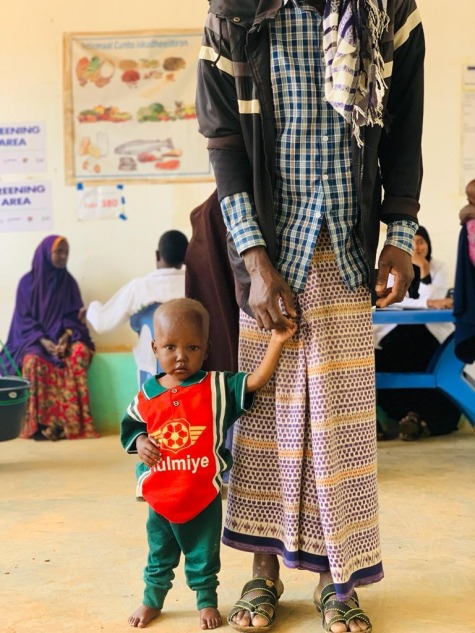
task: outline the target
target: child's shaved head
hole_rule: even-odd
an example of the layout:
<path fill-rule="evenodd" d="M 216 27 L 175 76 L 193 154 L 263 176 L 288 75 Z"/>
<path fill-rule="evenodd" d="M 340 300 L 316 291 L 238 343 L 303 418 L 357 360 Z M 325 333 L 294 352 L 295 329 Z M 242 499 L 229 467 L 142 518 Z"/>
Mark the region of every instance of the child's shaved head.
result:
<path fill-rule="evenodd" d="M 160 328 L 161 325 L 168 321 L 179 321 L 183 319 L 194 324 L 196 328 L 200 330 L 205 340 L 208 340 L 209 334 L 209 314 L 205 307 L 198 301 L 187 298 L 180 298 L 168 301 L 160 305 L 154 313 L 154 329 Z"/>

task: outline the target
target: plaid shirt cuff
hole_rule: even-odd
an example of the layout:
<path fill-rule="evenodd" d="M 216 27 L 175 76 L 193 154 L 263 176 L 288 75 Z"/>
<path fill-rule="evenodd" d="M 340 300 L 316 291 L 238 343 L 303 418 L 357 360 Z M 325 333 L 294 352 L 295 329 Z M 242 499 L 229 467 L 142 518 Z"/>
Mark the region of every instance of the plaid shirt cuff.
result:
<path fill-rule="evenodd" d="M 398 221 L 388 224 L 386 240 L 385 241 L 385 245 L 391 245 L 401 249 L 412 255 L 414 247 L 414 239 L 415 233 L 418 227 L 417 223 L 407 220 L 409 221 Z"/>
<path fill-rule="evenodd" d="M 254 204 L 247 192 L 242 192 L 225 197 L 221 201 L 221 207 L 226 225 L 231 234 L 237 250 L 239 254 L 252 247 L 257 246 L 266 246 L 257 222 Z"/>

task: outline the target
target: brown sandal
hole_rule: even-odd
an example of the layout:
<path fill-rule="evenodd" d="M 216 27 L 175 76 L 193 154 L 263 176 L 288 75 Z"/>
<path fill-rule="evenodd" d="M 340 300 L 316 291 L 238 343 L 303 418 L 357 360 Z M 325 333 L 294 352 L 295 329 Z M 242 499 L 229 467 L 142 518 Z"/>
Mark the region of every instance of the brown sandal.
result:
<path fill-rule="evenodd" d="M 410 411 L 399 423 L 399 439 L 406 441 L 413 441 L 430 436 L 430 432 L 425 421 L 423 421 L 417 413 Z"/>

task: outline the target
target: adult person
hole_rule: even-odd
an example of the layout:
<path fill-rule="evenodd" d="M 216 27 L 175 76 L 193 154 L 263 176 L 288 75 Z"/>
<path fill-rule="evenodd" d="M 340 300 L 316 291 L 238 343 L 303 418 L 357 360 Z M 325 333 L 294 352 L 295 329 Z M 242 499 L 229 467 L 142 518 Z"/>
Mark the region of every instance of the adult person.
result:
<path fill-rule="evenodd" d="M 413 276 L 411 258 L 420 186 L 424 39 L 419 15 L 414 0 L 349 1 L 212 0 L 205 29 L 198 75 L 197 111 L 201 133 L 207 138 L 221 205 L 231 237 L 229 258 L 235 271 L 240 307 L 240 370 L 253 369 L 271 331 L 296 318 L 300 329 L 284 351 L 271 387 L 258 397 L 252 414 L 243 416 L 234 431 L 233 461 L 223 539 L 227 545 L 254 553 L 253 576 L 227 619 L 237 630 L 264 630 L 274 623 L 276 603 L 283 590 L 277 555 L 289 566 L 321 573 L 313 596 L 326 631 L 371 631 L 370 618 L 357 608 L 356 586 L 373 583 L 383 578 L 377 514 L 374 396 L 374 360 L 369 292 L 380 221 L 388 223 L 388 236 L 380 255 L 375 288 L 381 308 L 403 298 Z M 389 272 L 394 275 L 394 287 L 387 286 Z M 385 196 L 381 203 L 381 179 Z"/>
<path fill-rule="evenodd" d="M 377 403 L 388 416 L 399 423 L 399 436 L 405 440 L 414 440 L 431 435 L 442 435 L 456 430 L 461 413 L 457 407 L 439 390 L 429 389 L 389 389 L 377 391 Z M 438 348 L 454 330 L 454 325 L 448 322 L 413 325 L 403 325 L 389 324 L 374 326 L 376 370 L 380 372 L 422 372 L 426 370 L 431 359 Z M 429 233 L 423 226 L 419 226 L 414 239 L 413 264 L 416 268 L 415 282 L 412 283 L 404 299 L 397 306 L 408 309 L 422 309 L 427 308 L 444 309 L 453 308 L 453 299 L 446 297 L 450 286 L 448 279 L 448 269 L 444 262 L 436 259 L 432 256 L 432 247 Z M 383 436 L 379 438 L 384 440 L 384 426 L 381 422 Z"/>
<path fill-rule="evenodd" d="M 210 324 L 210 347 L 208 355 L 203 364 L 205 370 L 231 371 L 236 373 L 238 366 L 239 311 L 235 296 L 234 279 L 227 253 L 226 227 L 224 223 L 216 189 L 208 199 L 194 209 L 190 215 L 192 234 L 186 253 L 185 291 L 187 297 L 200 301 L 212 316 Z"/>
<path fill-rule="evenodd" d="M 30 395 L 20 437 L 25 438 L 56 440 L 97 437 L 91 417 L 87 384 L 87 370 L 92 358 L 94 347 L 86 327 L 79 316 L 83 303 L 77 282 L 66 268 L 69 254 L 69 245 L 66 237 L 51 235 L 42 240 L 34 254 L 31 271 L 21 278 L 17 289 L 16 302 L 6 346 L 16 366 L 21 369 L 23 377 L 30 381 Z"/>
<path fill-rule="evenodd" d="M 155 253 L 156 269 L 142 277 L 133 279 L 120 289 L 104 304 L 96 300 L 91 302 L 87 308 L 86 319 L 97 333 L 102 333 L 110 331 L 121 325 L 125 324 L 133 314 L 154 303 L 162 303 L 171 299 L 185 297 L 185 271 L 183 266 L 188 245 L 188 240 L 185 234 L 177 230 L 169 230 L 162 234 L 158 242 L 158 247 Z M 138 373 L 138 383 L 142 384 L 142 378 L 156 374 L 156 362 L 151 347 L 152 336 L 150 331 L 144 327 L 139 334 L 139 340 L 133 351 Z"/>
<path fill-rule="evenodd" d="M 455 333 L 454 339 L 456 356 L 466 364 L 472 364 L 475 360 L 475 180 L 471 180 L 467 185 L 466 192 L 468 204 L 460 210 L 459 217 L 462 227 L 460 232 L 458 244 L 455 280 L 454 297 Z"/>

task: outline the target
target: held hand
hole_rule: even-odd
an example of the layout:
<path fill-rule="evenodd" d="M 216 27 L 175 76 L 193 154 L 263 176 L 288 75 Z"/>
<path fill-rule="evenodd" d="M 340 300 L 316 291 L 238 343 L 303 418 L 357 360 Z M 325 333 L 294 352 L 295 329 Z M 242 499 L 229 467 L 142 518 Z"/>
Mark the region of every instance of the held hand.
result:
<path fill-rule="evenodd" d="M 414 276 L 412 264 L 411 255 L 401 249 L 391 245 L 385 245 L 380 255 L 378 265 L 378 272 L 376 280 L 375 289 L 377 296 L 380 297 L 376 302 L 377 307 L 383 308 L 395 303 L 402 301 Z M 388 289 L 388 277 L 390 272 L 394 277 L 394 286 Z"/>
<path fill-rule="evenodd" d="M 136 445 L 138 454 L 142 462 L 146 464 L 149 467 L 151 467 L 160 461 L 162 457 L 161 453 L 159 448 L 155 442 L 150 436 L 144 435 L 140 435 L 136 441 Z"/>
<path fill-rule="evenodd" d="M 251 278 L 251 287 L 249 299 L 249 304 L 259 327 L 267 330 L 288 328 L 291 324 L 296 315 L 293 303 L 292 291 L 287 283 L 271 263 L 263 246 L 247 250 L 243 255 L 245 263 Z M 280 299 L 282 299 L 283 311 L 281 307 Z"/>
<path fill-rule="evenodd" d="M 295 321 L 290 321 L 289 325 L 288 325 L 281 329 L 273 329 L 271 333 L 271 340 L 281 345 L 282 345 L 294 335 L 298 329 Z"/>

